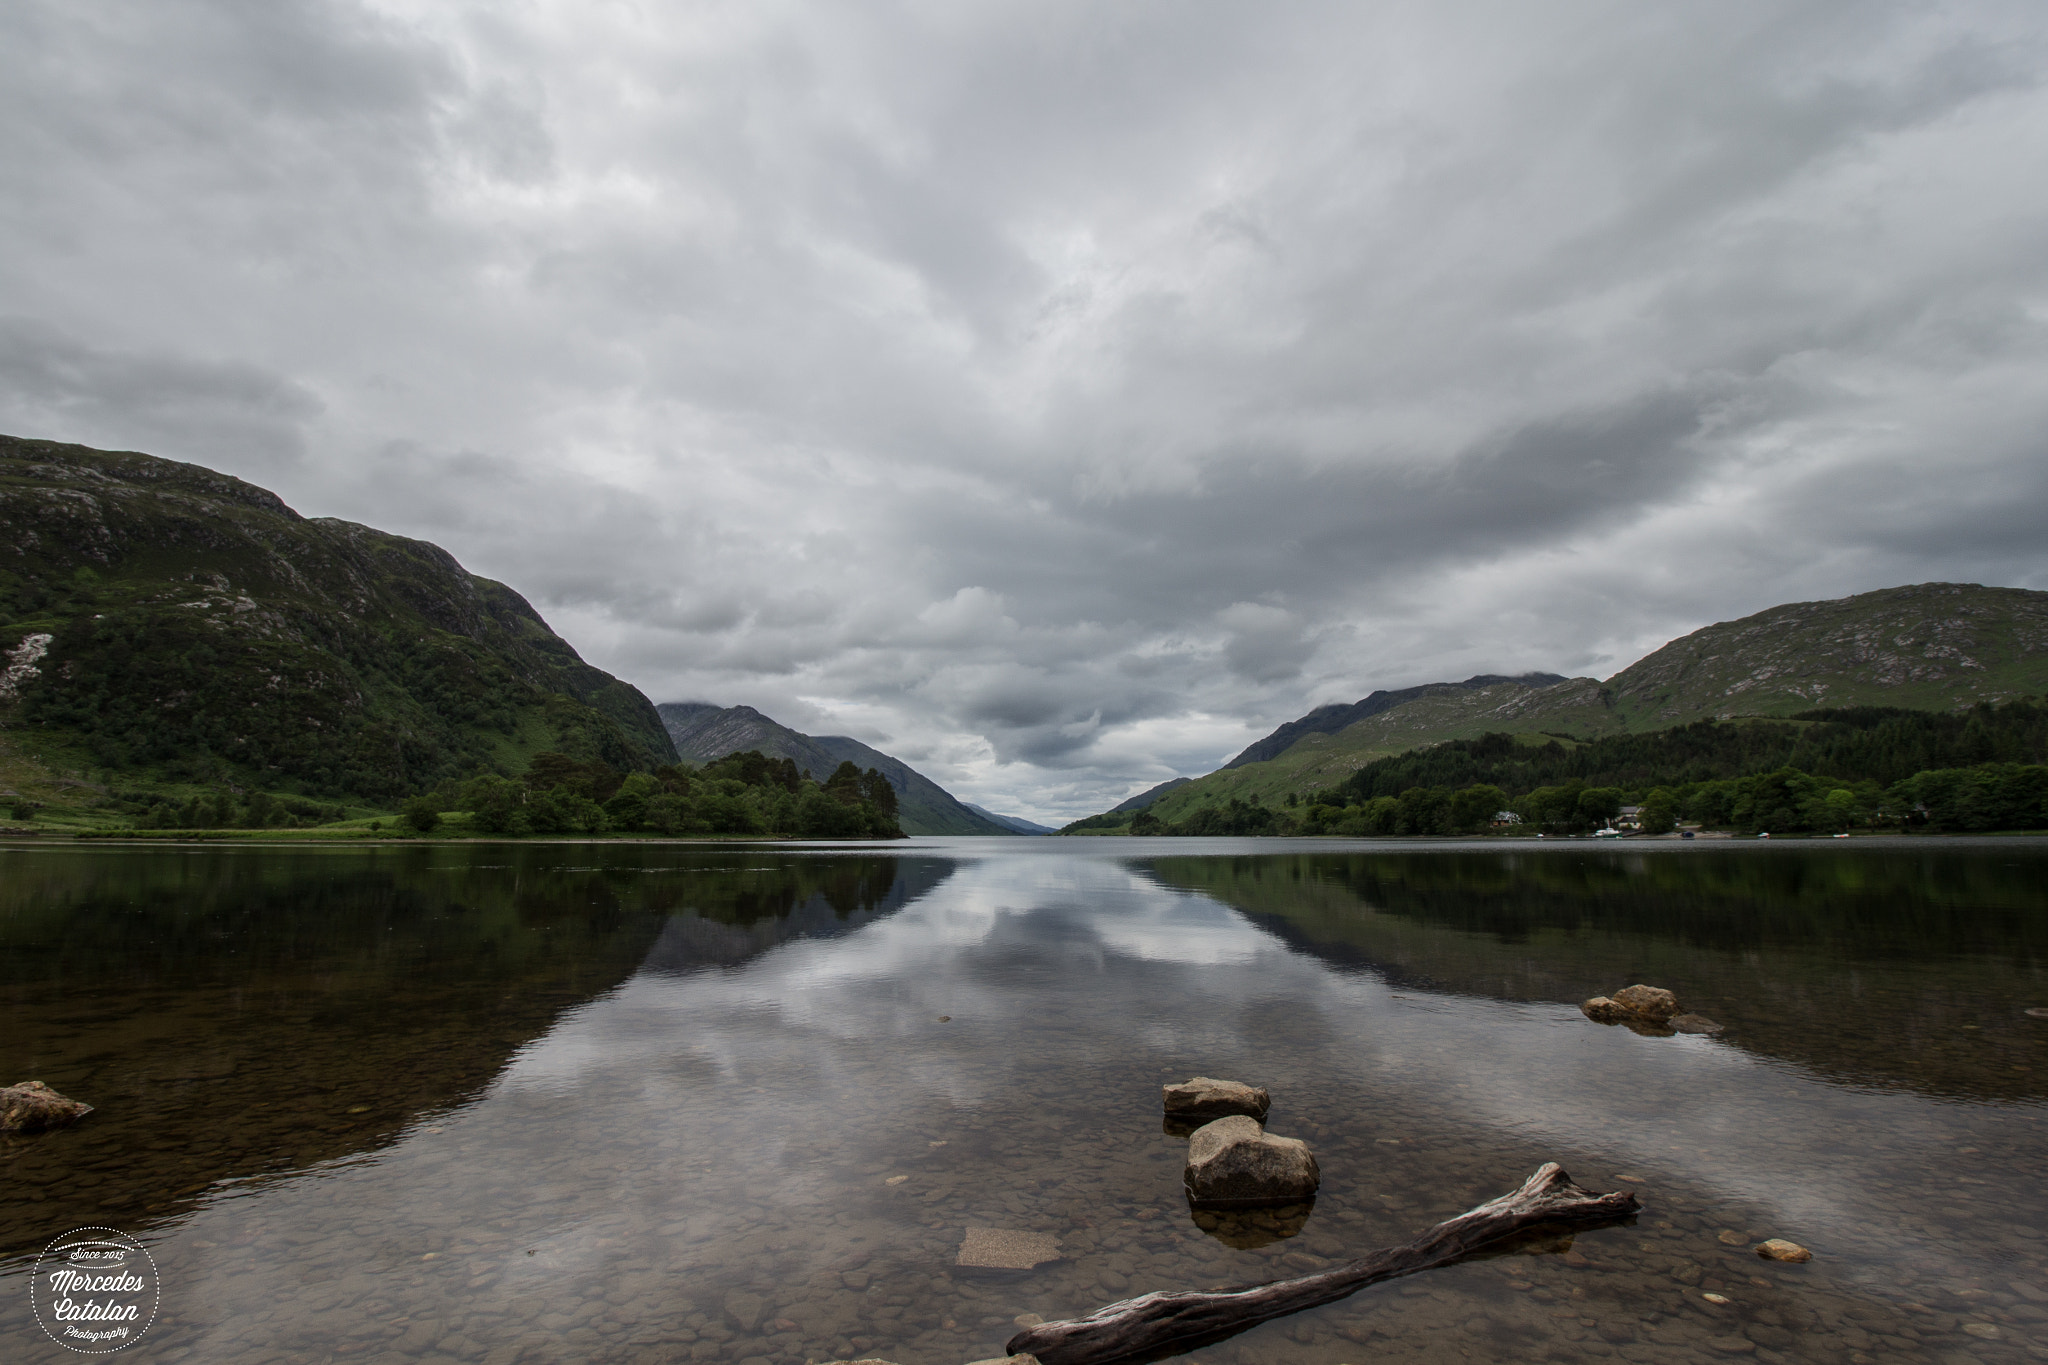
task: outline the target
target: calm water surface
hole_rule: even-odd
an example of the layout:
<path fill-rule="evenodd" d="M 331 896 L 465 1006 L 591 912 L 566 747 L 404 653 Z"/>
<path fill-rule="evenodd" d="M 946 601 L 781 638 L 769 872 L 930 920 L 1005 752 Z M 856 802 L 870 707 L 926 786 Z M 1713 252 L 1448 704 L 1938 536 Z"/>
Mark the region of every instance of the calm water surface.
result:
<path fill-rule="evenodd" d="M 2030 842 L 1610 848 L 1014 839 L 916 841 L 883 849 L 621 845 L 0 848 L 0 1082 L 39 1078 L 100 1108 L 71 1131 L 0 1143 L 0 1358 L 70 1361 L 30 1316 L 26 1272 L 45 1241 L 87 1223 L 141 1235 L 164 1273 L 163 1314 L 124 1359 L 204 1362 L 699 1361 L 783 1365 L 861 1355 L 946 1365 L 998 1354 L 1020 1315 L 1074 1316 L 1136 1292 L 1275 1279 L 1400 1241 L 1559 1160 L 1587 1187 L 1637 1189 L 1643 1216 L 1551 1249 L 1430 1272 L 1203 1348 L 1196 1361 L 2027 1361 L 2048 1358 L 2048 1020 L 2024 1012 L 2048 1005 L 2048 847 Z M 1325 1175 L 1314 1209 L 1227 1220 L 1189 1214 L 1179 1184 L 1184 1142 L 1161 1131 L 1158 1086 L 1200 1072 L 1269 1086 L 1272 1131 L 1309 1140 Z M 1646 1037 L 1584 1021 L 1573 1002 L 1640 979 L 1727 1025 L 1722 1037 Z M 969 1226 L 1051 1234 L 1061 1257 L 1027 1272 L 957 1267 Z M 1814 1249 L 1808 1265 L 1762 1262 L 1748 1248 L 1775 1235 Z"/>

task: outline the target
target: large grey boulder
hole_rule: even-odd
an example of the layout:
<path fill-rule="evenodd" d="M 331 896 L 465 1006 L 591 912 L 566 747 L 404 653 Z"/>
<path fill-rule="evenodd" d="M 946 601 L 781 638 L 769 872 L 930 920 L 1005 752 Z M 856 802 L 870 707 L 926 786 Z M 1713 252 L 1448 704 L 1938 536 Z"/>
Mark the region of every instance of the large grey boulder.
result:
<path fill-rule="evenodd" d="M 1233 1081 L 1197 1076 L 1185 1083 L 1163 1086 L 1164 1113 L 1168 1120 L 1198 1124 L 1228 1116 L 1241 1115 L 1263 1122 L 1270 1108 L 1271 1100 L 1268 1090 Z"/>
<path fill-rule="evenodd" d="M 64 1126 L 93 1111 L 92 1106 L 66 1098 L 40 1081 L 25 1081 L 9 1087 L 0 1087 L 0 1132 L 33 1133 Z"/>
<path fill-rule="evenodd" d="M 1237 1207 L 1290 1203 L 1313 1198 L 1320 1185 L 1320 1170 L 1305 1142 L 1267 1134 L 1256 1120 L 1242 1114 L 1216 1120 L 1196 1130 L 1190 1139 L 1184 1178 L 1190 1200 L 1198 1206 Z"/>

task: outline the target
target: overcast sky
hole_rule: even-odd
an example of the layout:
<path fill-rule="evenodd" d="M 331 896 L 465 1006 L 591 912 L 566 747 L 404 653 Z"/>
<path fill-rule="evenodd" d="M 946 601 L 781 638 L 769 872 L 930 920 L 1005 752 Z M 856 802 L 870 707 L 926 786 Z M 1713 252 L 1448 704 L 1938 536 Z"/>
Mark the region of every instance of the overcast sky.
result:
<path fill-rule="evenodd" d="M 1017 3 L 11 0 L 0 15 L 0 430 L 190 459 L 275 489 L 297 508 L 429 539 L 523 592 L 586 657 L 662 700 L 748 703 L 806 732 L 854 734 L 989 808 L 1050 820 L 1088 813 L 1173 774 L 1199 774 L 1313 704 L 1482 671 L 1608 675 L 1676 634 L 1777 604 L 1938 578 L 2048 588 L 2048 5 L 1845 3 Z"/>

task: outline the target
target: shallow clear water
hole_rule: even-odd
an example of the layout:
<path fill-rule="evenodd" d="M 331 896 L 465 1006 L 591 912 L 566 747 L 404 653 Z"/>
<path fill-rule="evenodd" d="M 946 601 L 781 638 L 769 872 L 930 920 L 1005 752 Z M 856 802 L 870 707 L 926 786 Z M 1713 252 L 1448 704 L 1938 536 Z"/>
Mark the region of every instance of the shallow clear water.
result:
<path fill-rule="evenodd" d="M 0 1141 L 0 1352 L 9 1360 L 72 1360 L 30 1317 L 25 1272 L 46 1240 L 87 1223 L 142 1235 L 164 1273 L 164 1312 L 128 1358 L 202 1361 L 801 1361 L 874 1354 L 908 1365 L 947 1365 L 997 1354 L 1021 1315 L 1072 1316 L 1140 1291 L 1273 1279 L 1403 1240 L 1558 1159 L 1587 1187 L 1637 1189 L 1643 1216 L 1555 1249 L 1433 1271 L 1200 1349 L 1198 1361 L 1533 1360 L 2026 1360 L 2048 1358 L 2048 1022 L 2024 1011 L 2048 1005 L 2048 848 L 2027 841 L 1641 849 L 1022 839 L 917 841 L 880 850 L 632 845 L 0 849 L 0 1068 L 100 1106 L 71 1131 Z M 1307 1219 L 1191 1217 L 1179 1186 L 1183 1142 L 1161 1131 L 1158 1085 L 1201 1072 L 1269 1086 L 1272 1130 L 1311 1142 L 1325 1183 Z M 1645 1037 L 1584 1021 L 1572 1002 L 1643 979 L 1729 1027 L 1722 1037 Z M 1061 1258 L 1026 1272 L 954 1265 L 969 1226 L 1052 1234 Z M 1808 1265 L 1762 1262 L 1748 1248 L 1773 1235 L 1813 1248 Z"/>

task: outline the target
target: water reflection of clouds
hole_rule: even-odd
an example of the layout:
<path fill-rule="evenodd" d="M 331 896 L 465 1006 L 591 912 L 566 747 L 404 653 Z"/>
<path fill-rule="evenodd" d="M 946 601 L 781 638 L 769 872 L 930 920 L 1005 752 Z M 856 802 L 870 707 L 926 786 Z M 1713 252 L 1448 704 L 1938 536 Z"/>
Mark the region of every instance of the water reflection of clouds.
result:
<path fill-rule="evenodd" d="M 750 939 L 749 955 L 672 972 L 657 962 L 612 993 L 573 1008 L 519 1054 L 484 1098 L 367 1158 L 209 1198 L 174 1235 L 183 1311 L 197 1315 L 198 1359 L 232 1359 L 260 1314 L 279 1345 L 363 1314 L 345 1294 L 389 1293 L 410 1278 L 424 1318 L 458 1306 L 475 1320 L 514 1324 L 517 1310 L 605 1286 L 627 1251 L 658 1254 L 663 1294 L 734 1265 L 769 1268 L 755 1244 L 764 1209 L 800 1211 L 802 1274 L 848 1252 L 856 1233 L 912 1246 L 915 1182 L 880 1205 L 880 1173 L 907 1171 L 936 1138 L 956 1160 L 995 1125 L 947 1128 L 949 1110 L 1009 1119 L 1021 1100 L 1059 1112 L 1031 1135 L 1056 1153 L 1073 1134 L 1152 1149 L 1154 1183 L 1095 1184 L 1118 1200 L 1174 1199 L 1174 1156 L 1157 1143 L 1157 1062 L 1271 1084 L 1278 1132 L 1327 1127 L 1324 1209 L 1384 1192 L 1449 1200 L 1480 1179 L 1502 1190 L 1551 1155 L 1594 1184 L 1640 1175 L 1650 1221 L 1680 1188 L 1706 1194 L 1713 1217 L 1805 1241 L 1821 1254 L 1812 1272 L 1884 1283 L 1984 1276 L 1998 1267 L 2007 1229 L 2046 1226 L 2036 1180 L 1976 1188 L 1985 1202 L 1959 1206 L 1954 1176 L 2005 1173 L 2040 1152 L 2040 1106 L 1955 1102 L 1847 1086 L 1705 1037 L 1649 1039 L 1587 1023 L 1571 1008 L 1390 987 L 1372 966 L 1332 966 L 1205 894 L 1162 885 L 1093 852 L 1065 859 L 1040 848 L 964 862 L 879 919 L 825 916 L 824 938 Z M 1055 1181 L 1024 1188 L 1000 1158 L 969 1172 L 988 1191 L 1024 1190 L 1033 1209 L 1052 1203 Z M 1956 1171 L 1941 1155 L 1963 1142 L 2005 1152 L 1996 1171 Z M 229 1245 L 252 1229 L 305 1240 L 236 1260 Z M 850 1208 L 858 1228 L 827 1218 Z M 502 1278 L 478 1290 L 478 1269 Z"/>
<path fill-rule="evenodd" d="M 1929 1151 L 2011 1126 L 2018 1141 L 2033 1141 L 2033 1108 L 1941 1103 L 1912 1094 L 1853 1090 L 1706 1038 L 1649 1038 L 1590 1024 L 1568 1007 L 1394 991 L 1370 970 L 1338 969 L 1292 949 L 1217 900 L 1155 883 L 1110 860 L 1036 857 L 968 862 L 923 899 L 837 940 L 788 942 L 735 969 L 682 978 L 646 974 L 570 1018 L 507 1069 L 504 1091 L 570 1088 L 598 1071 L 634 1069 L 665 1105 L 689 1104 L 707 1085 L 770 1074 L 804 1083 L 718 1101 L 768 1115 L 852 1087 L 907 1091 L 968 1110 L 1011 1096 L 1013 1054 L 1090 1066 L 1131 1047 L 1188 1059 L 1258 1059 L 1259 1081 L 1314 1073 L 1367 1098 L 1524 1140 L 1535 1154 L 1643 1176 L 1653 1206 L 1657 1177 L 1676 1178 L 1766 1211 L 1777 1227 L 1869 1264 L 1923 1255 L 1930 1236 L 1873 1195 L 1874 1182 L 1906 1180 Z M 685 1038 L 692 1069 L 662 1067 Z"/>

